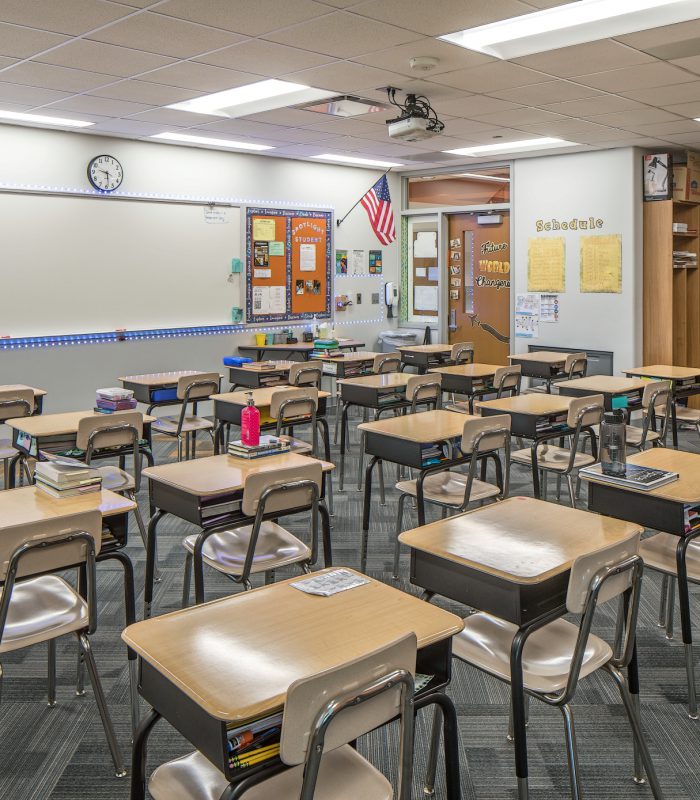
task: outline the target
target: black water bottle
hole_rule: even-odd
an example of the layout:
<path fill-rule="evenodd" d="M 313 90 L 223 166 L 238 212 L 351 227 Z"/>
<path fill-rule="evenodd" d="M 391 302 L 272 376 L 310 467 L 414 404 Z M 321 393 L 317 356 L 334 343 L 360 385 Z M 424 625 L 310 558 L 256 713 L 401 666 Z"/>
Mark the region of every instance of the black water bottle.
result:
<path fill-rule="evenodd" d="M 626 473 L 626 413 L 622 409 L 604 413 L 600 429 L 600 457 L 602 472 L 607 475 L 624 477 Z"/>

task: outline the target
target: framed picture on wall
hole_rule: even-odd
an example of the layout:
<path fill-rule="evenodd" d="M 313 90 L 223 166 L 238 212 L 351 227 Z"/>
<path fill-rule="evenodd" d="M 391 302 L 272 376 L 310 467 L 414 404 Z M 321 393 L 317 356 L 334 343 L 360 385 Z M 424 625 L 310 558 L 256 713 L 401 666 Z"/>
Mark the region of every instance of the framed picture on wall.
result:
<path fill-rule="evenodd" d="M 644 201 L 666 200 L 672 198 L 672 156 L 668 153 L 648 154 L 644 156 Z"/>

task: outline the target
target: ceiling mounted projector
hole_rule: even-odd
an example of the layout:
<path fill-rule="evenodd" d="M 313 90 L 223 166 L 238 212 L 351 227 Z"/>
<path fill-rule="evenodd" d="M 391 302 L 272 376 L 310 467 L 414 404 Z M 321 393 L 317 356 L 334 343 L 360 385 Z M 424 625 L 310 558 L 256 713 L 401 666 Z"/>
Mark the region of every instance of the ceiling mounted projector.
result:
<path fill-rule="evenodd" d="M 387 91 L 389 102 L 401 111 L 400 117 L 387 121 L 388 134 L 391 138 L 407 142 L 413 142 L 425 140 L 441 133 L 445 126 L 438 118 L 426 97 L 412 94 L 408 94 L 404 103 L 397 102 L 395 98 L 396 89 L 388 86 Z"/>

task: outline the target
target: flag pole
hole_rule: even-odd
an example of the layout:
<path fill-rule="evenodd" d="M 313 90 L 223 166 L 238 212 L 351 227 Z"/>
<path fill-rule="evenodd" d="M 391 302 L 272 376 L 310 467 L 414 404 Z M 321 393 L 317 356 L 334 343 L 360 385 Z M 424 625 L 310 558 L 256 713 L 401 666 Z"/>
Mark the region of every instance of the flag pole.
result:
<path fill-rule="evenodd" d="M 336 221 L 336 226 L 339 227 L 342 223 L 357 206 L 362 200 L 369 191 L 384 177 L 391 171 L 391 166 L 382 176 L 378 179 L 372 185 L 358 200 L 342 218 Z"/>

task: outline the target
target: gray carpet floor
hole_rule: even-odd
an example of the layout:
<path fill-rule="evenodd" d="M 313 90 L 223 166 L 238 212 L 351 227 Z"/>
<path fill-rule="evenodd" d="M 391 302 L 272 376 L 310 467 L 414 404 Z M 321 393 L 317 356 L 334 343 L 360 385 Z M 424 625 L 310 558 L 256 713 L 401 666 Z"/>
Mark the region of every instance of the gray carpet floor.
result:
<path fill-rule="evenodd" d="M 115 778 L 90 687 L 83 698 L 74 696 L 76 645 L 66 638 L 58 644 L 58 703 L 52 710 L 46 706 L 46 647 L 42 645 L 1 657 L 4 674 L 0 720 L 0 798 L 19 800 L 125 800 L 129 794 L 128 779 Z M 686 713 L 686 684 L 682 644 L 678 635 L 670 643 L 656 624 L 660 581 L 653 573 L 645 574 L 638 635 L 644 725 L 666 798 L 680 800 L 700 799 L 700 722 L 691 722 Z M 512 748 L 506 738 L 508 719 L 507 687 L 456 661 L 450 692 L 459 714 L 463 798 L 485 800 L 509 800 L 516 797 Z M 631 736 L 614 685 L 602 675 L 583 680 L 574 701 L 584 795 L 597 800 L 643 800 L 652 796 L 648 787 L 633 784 Z M 107 563 L 98 566 L 99 628 L 93 639 L 94 650 L 125 761 L 130 763 L 130 729 L 127 658 L 119 635 L 123 625 L 121 574 Z M 568 797 L 569 789 L 561 716 L 557 710 L 533 703 L 528 735 L 532 799 L 539 800 Z M 194 528 L 169 516 L 160 523 L 158 546 L 163 579 L 156 591 L 156 614 L 179 608 L 184 560 L 181 540 Z M 368 569 L 370 576 L 391 584 L 396 497 L 393 468 L 387 467 L 387 503 L 374 505 Z M 335 564 L 358 567 L 362 496 L 353 483 L 340 492 L 336 486 L 333 536 Z M 160 721 L 150 738 L 149 769 L 192 749 L 167 723 Z M 391 778 L 396 754 L 396 731 L 390 726 L 361 740 L 361 750 Z M 418 718 L 414 798 L 421 796 L 430 719 Z M 136 569 L 137 608 L 140 615 L 145 553 L 133 523 L 128 550 Z M 208 571 L 204 580 L 209 600 L 239 590 L 221 576 Z M 513 468 L 511 494 L 531 494 L 531 477 L 524 469 Z M 682 434 L 682 448 L 700 453 L 700 442 L 694 433 Z M 596 631 L 611 636 L 612 616 L 603 610 Z M 419 590 L 407 583 L 408 557 L 403 553 L 401 589 L 417 594 Z M 353 452 L 348 458 L 348 474 L 355 476 L 358 440 L 353 432 Z M 700 604 L 698 587 L 692 587 L 692 616 L 696 622 Z M 172 451 L 172 447 L 158 443 L 156 457 L 162 463 Z M 436 598 L 438 604 L 464 615 L 465 609 Z M 436 797 L 444 797 L 444 783 L 439 772 Z M 302 531 L 304 524 L 287 520 L 289 529 Z M 147 513 L 147 494 L 140 493 L 141 508 Z M 297 573 L 282 570 L 280 578 Z"/>

